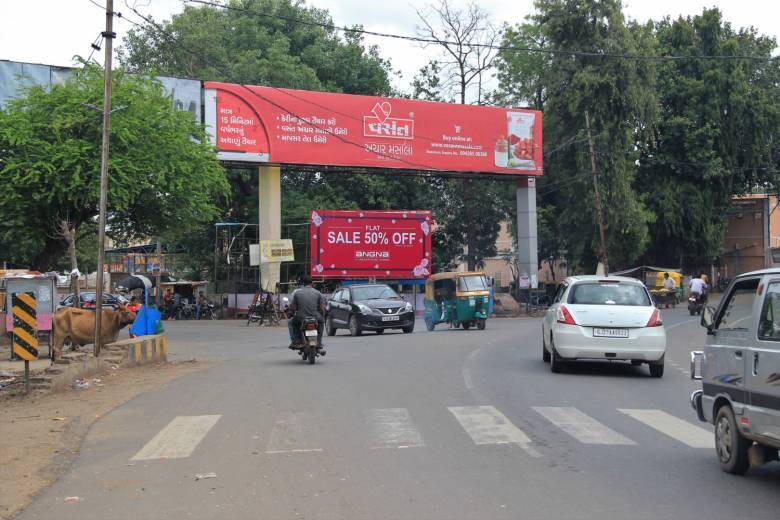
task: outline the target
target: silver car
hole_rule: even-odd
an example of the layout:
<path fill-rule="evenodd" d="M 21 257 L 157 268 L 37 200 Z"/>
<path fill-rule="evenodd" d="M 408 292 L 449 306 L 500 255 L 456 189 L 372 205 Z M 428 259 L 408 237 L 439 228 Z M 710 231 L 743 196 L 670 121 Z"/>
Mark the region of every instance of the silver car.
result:
<path fill-rule="evenodd" d="M 691 402 L 700 420 L 715 424 L 715 445 L 722 469 L 730 473 L 743 474 L 752 466 L 758 466 L 772 460 L 777 460 L 780 447 L 780 269 L 774 268 L 743 274 L 732 282 L 717 308 L 706 307 L 702 315 L 702 325 L 707 328 L 707 337 L 703 352 L 691 352 L 691 378 L 702 380 L 702 389 L 692 393 Z"/>

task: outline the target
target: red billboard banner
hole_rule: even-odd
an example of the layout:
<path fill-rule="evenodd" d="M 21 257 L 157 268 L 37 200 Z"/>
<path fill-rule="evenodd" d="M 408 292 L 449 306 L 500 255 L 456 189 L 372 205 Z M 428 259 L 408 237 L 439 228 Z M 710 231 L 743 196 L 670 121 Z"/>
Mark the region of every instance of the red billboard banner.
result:
<path fill-rule="evenodd" d="M 408 169 L 431 171 L 542 175 L 542 115 L 540 111 L 440 103 L 414 100 L 318 92 L 210 82 L 206 82 L 206 123 L 223 158 L 257 162 Z"/>
<path fill-rule="evenodd" d="M 315 277 L 404 279 L 427 278 L 431 270 L 431 242 L 432 220 L 430 211 L 360 211 L 319 210 L 311 212 L 310 228 L 311 244 L 311 275 Z"/>

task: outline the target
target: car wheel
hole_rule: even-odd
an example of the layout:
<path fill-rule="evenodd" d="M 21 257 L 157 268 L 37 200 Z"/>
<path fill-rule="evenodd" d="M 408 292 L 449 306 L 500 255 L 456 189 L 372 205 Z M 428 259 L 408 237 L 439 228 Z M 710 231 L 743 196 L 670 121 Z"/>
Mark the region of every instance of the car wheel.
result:
<path fill-rule="evenodd" d="M 551 337 L 550 345 L 551 349 L 550 370 L 554 373 L 562 373 L 564 370 L 564 363 L 562 359 L 558 354 L 556 350 L 553 342 Z"/>
<path fill-rule="evenodd" d="M 362 332 L 358 323 L 356 316 L 352 314 L 349 321 L 349 329 L 351 336 L 355 337 L 356 336 L 361 336 Z"/>
<path fill-rule="evenodd" d="M 414 330 L 414 322 L 412 322 L 412 324 L 406 327 L 403 327 L 402 329 L 403 333 L 404 333 L 408 334 L 413 332 Z"/>
<path fill-rule="evenodd" d="M 728 473 L 742 475 L 748 470 L 749 466 L 748 450 L 750 443 L 740 433 L 737 426 L 732 409 L 729 405 L 724 405 L 718 410 L 715 421 L 715 441 L 717 454 L 720 462 L 721 468 Z"/>
<path fill-rule="evenodd" d="M 548 363 L 551 361 L 551 357 L 544 344 L 544 342 L 542 342 L 542 358 L 543 362 Z"/>
<path fill-rule="evenodd" d="M 425 318 L 425 322 L 427 330 L 429 331 L 433 331 L 435 327 L 435 322 L 430 318 Z"/>
<path fill-rule="evenodd" d="M 659 378 L 663 377 L 664 371 L 664 356 L 657 362 L 653 362 L 649 363 L 649 367 L 650 375 L 655 378 Z"/>
<path fill-rule="evenodd" d="M 326 331 L 328 336 L 335 336 L 337 332 L 336 328 L 333 324 L 331 315 L 330 317 L 329 315 L 326 322 Z"/>

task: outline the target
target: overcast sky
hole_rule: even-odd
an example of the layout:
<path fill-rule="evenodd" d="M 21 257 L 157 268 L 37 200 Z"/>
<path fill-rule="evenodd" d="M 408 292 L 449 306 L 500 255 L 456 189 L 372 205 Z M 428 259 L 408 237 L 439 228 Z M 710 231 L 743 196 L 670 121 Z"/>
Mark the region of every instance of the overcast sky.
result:
<path fill-rule="evenodd" d="M 89 56 L 91 50 L 90 45 L 102 30 L 105 23 L 104 13 L 96 4 L 105 5 L 105 0 L 0 0 L 0 59 L 67 66 L 73 64 L 73 55 Z M 659 19 L 667 15 L 674 17 L 697 14 L 705 7 L 718 6 L 734 27 L 755 26 L 760 33 L 770 35 L 780 41 L 780 0 L 624 0 L 624 10 L 627 16 L 636 20 Z M 424 5 L 424 1 L 411 2 L 405 0 L 307 0 L 308 4 L 329 10 L 336 24 L 341 25 L 361 24 L 367 29 L 381 32 L 414 35 L 418 21 L 413 5 Z M 402 78 L 396 81 L 397 88 L 406 89 L 417 70 L 436 56 L 434 50 L 424 50 L 410 42 L 369 37 L 366 42 L 379 45 L 383 56 L 392 60 L 393 68 L 402 72 Z M 479 0 L 479 4 L 490 14 L 497 25 L 518 22 L 533 11 L 533 0 Z M 115 10 L 137 20 L 124 1 L 136 6 L 138 10 L 159 20 L 168 18 L 183 9 L 183 0 L 115 0 Z M 133 25 L 120 19 L 115 29 L 120 40 Z M 465 1 L 454 0 L 455 4 L 465 5 Z"/>

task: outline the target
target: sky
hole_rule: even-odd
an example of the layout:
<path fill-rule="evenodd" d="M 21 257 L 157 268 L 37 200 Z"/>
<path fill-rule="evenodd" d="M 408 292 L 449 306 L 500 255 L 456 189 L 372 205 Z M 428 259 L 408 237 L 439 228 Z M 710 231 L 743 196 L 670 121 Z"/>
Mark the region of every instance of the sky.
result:
<path fill-rule="evenodd" d="M 65 66 L 73 65 L 73 55 L 87 57 L 92 50 L 90 45 L 104 28 L 105 16 L 101 6 L 105 6 L 105 0 L 0 0 L 0 59 Z M 674 17 L 698 14 L 706 7 L 718 6 L 734 27 L 754 26 L 760 33 L 772 36 L 780 42 L 780 0 L 624 0 L 624 12 L 628 18 L 644 22 L 649 19 L 658 20 L 668 15 Z M 414 35 L 419 22 L 414 5 L 425 5 L 427 1 L 410 2 L 406 0 L 306 0 L 307 4 L 329 10 L 336 25 L 362 24 L 367 30 L 409 35 Z M 407 90 L 415 73 L 430 60 L 437 57 L 435 49 L 424 49 L 414 43 L 367 36 L 366 43 L 379 45 L 382 56 L 391 60 L 394 69 L 402 74 L 394 80 L 396 88 Z M 495 24 L 516 23 L 533 12 L 533 0 L 479 0 L 478 4 L 491 16 Z M 126 4 L 134 5 L 141 12 L 158 20 L 167 19 L 183 9 L 184 0 L 115 0 L 115 10 L 132 19 L 138 20 Z M 133 25 L 119 18 L 115 27 L 119 42 Z M 465 6 L 465 0 L 450 0 L 456 5 Z"/>

